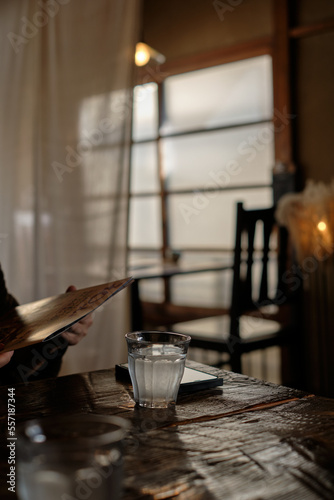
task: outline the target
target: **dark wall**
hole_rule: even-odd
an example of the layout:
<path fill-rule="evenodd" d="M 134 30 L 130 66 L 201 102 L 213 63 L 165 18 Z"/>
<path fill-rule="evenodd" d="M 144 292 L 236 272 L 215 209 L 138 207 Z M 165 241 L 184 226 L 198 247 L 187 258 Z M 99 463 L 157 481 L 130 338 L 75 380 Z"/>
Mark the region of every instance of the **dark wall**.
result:
<path fill-rule="evenodd" d="M 145 41 L 167 57 L 172 59 L 229 46 L 256 38 L 272 34 L 272 0 L 248 0 L 232 1 L 216 2 L 212 0 L 144 0 L 143 25 L 143 33 Z"/>
<path fill-rule="evenodd" d="M 330 182 L 334 175 L 334 29 L 326 31 L 292 41 L 294 85 L 293 87 L 294 109 L 297 115 L 296 120 L 296 132 L 295 153 L 296 159 L 304 180 L 311 179 L 318 181 Z M 323 23 L 334 18 L 334 2 L 330 0 L 321 0 L 316 2 L 308 0 L 301 0 L 295 3 L 297 7 L 295 17 L 296 25 L 304 26 L 311 23 Z"/>

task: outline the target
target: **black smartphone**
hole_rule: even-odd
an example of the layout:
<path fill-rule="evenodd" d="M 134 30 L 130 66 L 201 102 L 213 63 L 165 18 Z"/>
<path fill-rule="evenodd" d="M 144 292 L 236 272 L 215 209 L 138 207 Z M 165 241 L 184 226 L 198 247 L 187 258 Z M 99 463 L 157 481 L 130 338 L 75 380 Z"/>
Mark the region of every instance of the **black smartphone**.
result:
<path fill-rule="evenodd" d="M 190 393 L 215 387 L 223 385 L 223 377 L 214 375 L 191 368 L 185 367 L 184 373 L 181 382 L 179 390 L 179 394 L 183 394 Z M 131 382 L 130 376 L 127 362 L 122 364 L 119 364 L 115 366 L 116 379 Z"/>

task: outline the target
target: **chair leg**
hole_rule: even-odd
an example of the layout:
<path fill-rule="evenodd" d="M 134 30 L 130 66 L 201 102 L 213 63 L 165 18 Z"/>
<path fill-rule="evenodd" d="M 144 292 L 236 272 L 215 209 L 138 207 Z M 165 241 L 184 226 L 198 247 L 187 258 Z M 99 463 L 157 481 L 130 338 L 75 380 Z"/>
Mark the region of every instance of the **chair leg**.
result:
<path fill-rule="evenodd" d="M 232 354 L 230 359 L 231 369 L 234 372 L 238 373 L 242 373 L 241 360 L 241 354 L 237 352 L 236 352 Z"/>
<path fill-rule="evenodd" d="M 139 293 L 139 284 L 137 279 L 132 284 L 131 289 L 130 287 L 131 293 L 131 325 L 132 331 L 143 330 L 143 320 L 141 303 Z"/>

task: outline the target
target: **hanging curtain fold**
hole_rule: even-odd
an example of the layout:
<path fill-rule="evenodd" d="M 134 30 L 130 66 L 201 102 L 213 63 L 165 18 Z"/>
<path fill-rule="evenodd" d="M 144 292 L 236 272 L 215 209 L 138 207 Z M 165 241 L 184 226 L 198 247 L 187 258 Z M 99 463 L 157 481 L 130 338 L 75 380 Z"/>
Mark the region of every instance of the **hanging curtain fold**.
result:
<path fill-rule="evenodd" d="M 8 287 L 21 303 L 64 292 L 69 284 L 74 284 L 79 288 L 123 278 L 127 275 L 126 264 L 129 160 L 133 59 L 138 27 L 140 2 L 127 0 L 27 0 L 20 2 L 2 0 L 0 7 L 1 44 L 0 105 L 0 259 L 6 275 Z M 125 336 L 128 317 L 126 294 L 122 292 L 96 312 L 93 326 L 87 338 L 66 353 L 62 374 L 109 367 L 125 358 Z"/>

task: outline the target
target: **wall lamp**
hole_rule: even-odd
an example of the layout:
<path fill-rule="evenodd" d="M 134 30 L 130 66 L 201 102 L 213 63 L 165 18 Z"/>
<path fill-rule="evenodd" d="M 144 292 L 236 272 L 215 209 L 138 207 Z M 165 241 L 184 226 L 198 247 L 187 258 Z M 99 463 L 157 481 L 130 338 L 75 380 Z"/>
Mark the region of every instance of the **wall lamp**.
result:
<path fill-rule="evenodd" d="M 147 64 L 151 60 L 152 60 L 159 64 L 163 64 L 166 60 L 165 56 L 158 52 L 154 49 L 145 43 L 141 42 L 136 44 L 135 61 L 136 66 L 143 66 Z"/>

